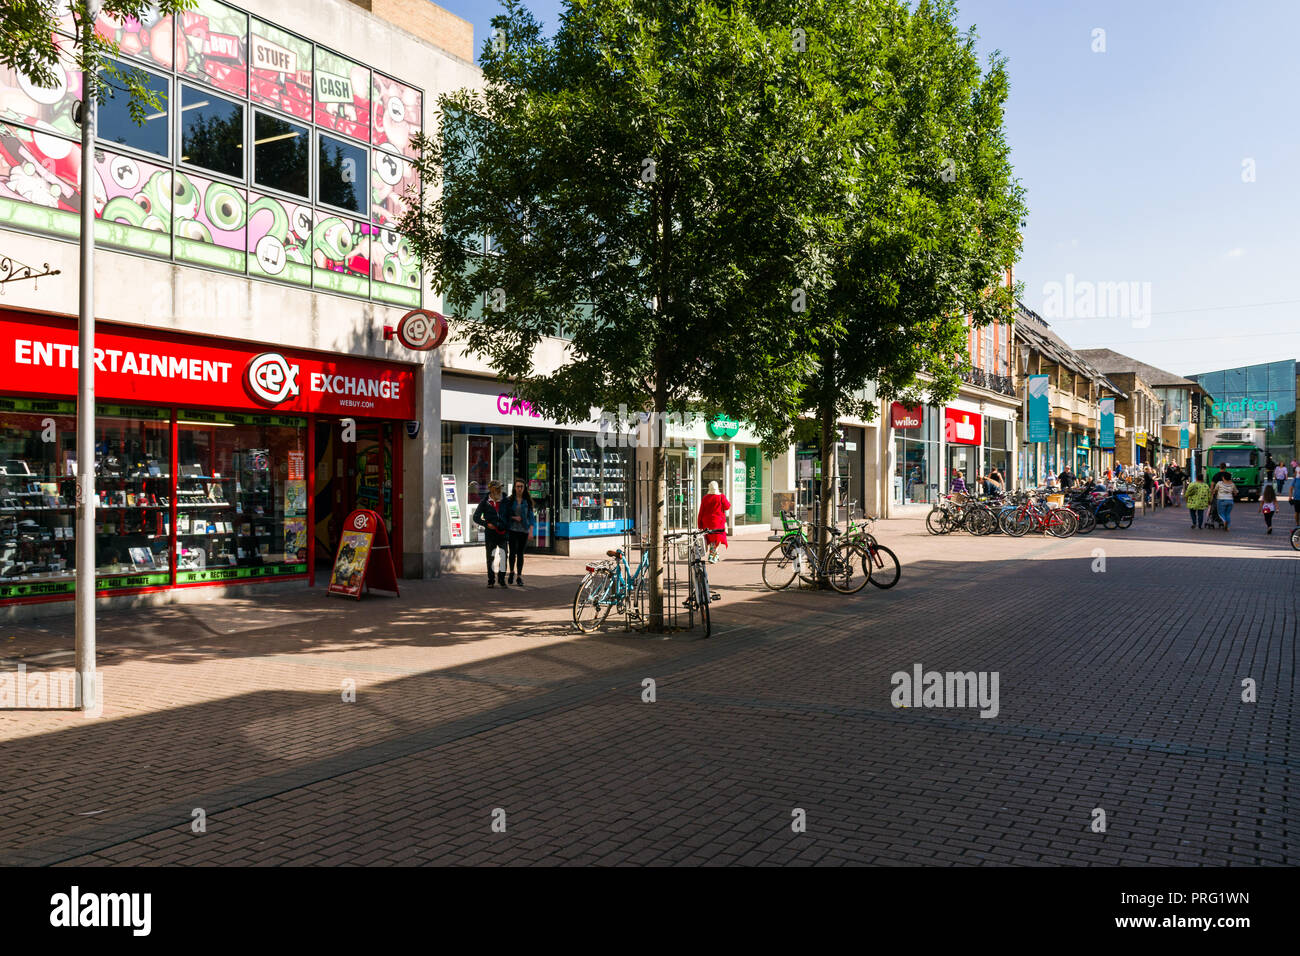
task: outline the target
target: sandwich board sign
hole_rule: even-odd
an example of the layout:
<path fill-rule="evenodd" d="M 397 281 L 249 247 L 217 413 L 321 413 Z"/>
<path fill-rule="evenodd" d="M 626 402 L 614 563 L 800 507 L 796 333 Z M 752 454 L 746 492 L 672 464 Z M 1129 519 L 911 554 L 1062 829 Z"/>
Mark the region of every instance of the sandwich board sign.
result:
<path fill-rule="evenodd" d="M 367 590 L 371 587 L 399 593 L 391 547 L 386 527 L 378 512 L 366 509 L 358 509 L 349 514 L 344 524 L 339 546 L 329 580 L 328 593 L 345 595 L 360 600 L 363 588 Z"/>

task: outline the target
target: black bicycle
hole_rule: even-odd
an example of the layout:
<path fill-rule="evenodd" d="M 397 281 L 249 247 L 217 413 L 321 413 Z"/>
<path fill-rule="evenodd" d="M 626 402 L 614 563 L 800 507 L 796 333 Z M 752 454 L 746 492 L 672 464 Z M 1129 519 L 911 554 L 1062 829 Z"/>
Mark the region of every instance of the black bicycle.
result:
<path fill-rule="evenodd" d="M 694 618 L 698 613 L 704 631 L 703 638 L 708 638 L 711 634 L 711 619 L 710 604 L 720 599 L 719 595 L 711 591 L 707 571 L 706 550 L 704 546 L 704 536 L 712 534 L 724 534 L 726 529 L 706 529 L 676 532 L 665 535 L 665 542 L 687 537 L 689 552 L 689 589 L 687 597 L 683 604 L 690 614 L 690 628 L 694 628 Z"/>

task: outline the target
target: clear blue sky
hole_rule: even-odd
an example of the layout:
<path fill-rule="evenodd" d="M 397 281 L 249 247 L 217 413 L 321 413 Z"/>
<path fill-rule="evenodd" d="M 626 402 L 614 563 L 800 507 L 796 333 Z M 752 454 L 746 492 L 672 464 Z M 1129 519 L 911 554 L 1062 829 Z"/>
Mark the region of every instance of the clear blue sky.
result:
<path fill-rule="evenodd" d="M 1266 0 L 1238 5 L 1212 0 L 959 0 L 961 25 L 976 25 L 984 52 L 999 50 L 1008 58 L 1012 87 L 1006 122 L 1017 174 L 1026 187 L 1030 212 L 1016 278 L 1024 284 L 1024 299 L 1076 347 L 1109 347 L 1180 375 L 1300 356 L 1300 59 L 1295 50 L 1300 30 L 1300 0 Z M 474 22 L 476 49 L 490 33 L 490 18 L 501 8 L 496 0 L 443 0 L 440 5 Z M 1138 283 L 1125 315 L 1114 315 L 1120 301 L 1085 315 L 1087 285 Z M 536 0 L 528 5 L 549 31 L 557 23 L 559 0 Z M 1055 302 L 1063 306 L 1067 276 L 1073 276 L 1072 309 L 1053 313 L 1050 283 L 1060 284 Z M 1096 28 L 1105 30 L 1105 53 L 1093 51 Z M 1243 182 L 1243 160 L 1254 160 L 1254 182 Z"/>

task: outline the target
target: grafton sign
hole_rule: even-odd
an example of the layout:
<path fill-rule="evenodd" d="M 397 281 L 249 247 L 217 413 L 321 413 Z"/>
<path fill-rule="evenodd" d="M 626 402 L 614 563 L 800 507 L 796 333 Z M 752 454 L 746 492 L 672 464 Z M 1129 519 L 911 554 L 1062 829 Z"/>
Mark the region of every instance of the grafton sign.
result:
<path fill-rule="evenodd" d="M 262 346 L 151 329 L 99 323 L 94 358 L 97 398 L 106 401 L 235 410 L 274 410 L 281 413 L 364 416 L 406 420 L 417 418 L 414 367 L 348 356 L 290 350 L 268 351 Z M 74 321 L 0 310 L 0 391 L 31 397 L 71 398 L 76 395 L 80 359 Z"/>

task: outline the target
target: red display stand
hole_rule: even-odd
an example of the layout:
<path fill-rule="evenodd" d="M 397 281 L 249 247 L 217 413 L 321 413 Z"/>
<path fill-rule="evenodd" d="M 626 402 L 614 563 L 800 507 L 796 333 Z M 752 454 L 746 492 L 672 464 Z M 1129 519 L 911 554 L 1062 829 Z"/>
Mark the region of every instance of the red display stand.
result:
<path fill-rule="evenodd" d="M 390 542 L 386 527 L 378 512 L 366 509 L 358 509 L 349 514 L 344 524 L 339 546 L 329 580 L 328 592 L 360 599 L 363 589 L 368 590 L 372 587 L 400 594 Z"/>

